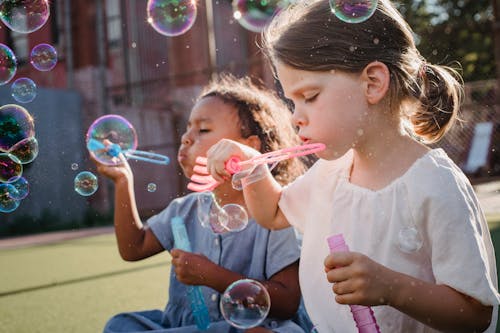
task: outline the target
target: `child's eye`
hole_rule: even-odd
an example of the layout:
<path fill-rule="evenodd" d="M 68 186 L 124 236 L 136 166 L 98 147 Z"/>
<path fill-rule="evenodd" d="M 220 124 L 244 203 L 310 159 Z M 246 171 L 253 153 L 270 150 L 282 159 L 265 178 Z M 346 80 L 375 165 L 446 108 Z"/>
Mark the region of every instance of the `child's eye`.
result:
<path fill-rule="evenodd" d="M 315 95 L 308 97 L 304 97 L 304 101 L 306 104 L 309 103 L 314 102 L 318 96 L 320 94 L 315 94 Z"/>
<path fill-rule="evenodd" d="M 199 129 L 199 133 L 206 133 L 210 132 L 210 129 Z"/>

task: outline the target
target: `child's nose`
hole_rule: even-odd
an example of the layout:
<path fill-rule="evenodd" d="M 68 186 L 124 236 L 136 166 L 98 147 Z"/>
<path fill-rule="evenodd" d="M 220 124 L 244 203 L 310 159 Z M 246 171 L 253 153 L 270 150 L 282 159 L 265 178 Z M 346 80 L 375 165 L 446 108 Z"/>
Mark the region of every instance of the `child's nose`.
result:
<path fill-rule="evenodd" d="M 192 144 L 192 139 L 190 137 L 187 132 L 183 134 L 181 138 L 181 144 L 185 145 L 189 145 Z"/>
<path fill-rule="evenodd" d="M 306 121 L 304 116 L 302 112 L 296 107 L 294 110 L 292 117 L 293 124 L 296 126 L 304 126 Z"/>

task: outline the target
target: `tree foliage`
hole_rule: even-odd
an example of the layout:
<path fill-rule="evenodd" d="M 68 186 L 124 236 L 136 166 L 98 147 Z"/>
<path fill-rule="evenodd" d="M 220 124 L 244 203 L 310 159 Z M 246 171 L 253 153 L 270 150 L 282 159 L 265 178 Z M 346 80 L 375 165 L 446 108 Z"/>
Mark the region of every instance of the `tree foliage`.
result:
<path fill-rule="evenodd" d="M 414 31 L 419 51 L 431 63 L 450 65 L 457 61 L 461 64 L 464 81 L 474 81 L 495 78 L 495 66 L 493 24 L 494 18 L 491 0 L 401 0 L 397 2 L 398 8 Z"/>

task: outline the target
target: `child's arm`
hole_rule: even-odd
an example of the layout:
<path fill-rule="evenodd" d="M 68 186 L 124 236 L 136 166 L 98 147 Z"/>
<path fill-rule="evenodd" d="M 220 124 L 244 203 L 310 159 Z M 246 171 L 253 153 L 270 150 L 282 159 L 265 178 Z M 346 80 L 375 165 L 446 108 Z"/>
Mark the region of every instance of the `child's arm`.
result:
<path fill-rule="evenodd" d="M 288 222 L 278 206 L 282 188 L 273 177 L 270 171 L 265 168 L 261 168 L 257 171 L 263 173 L 263 177 L 259 181 L 248 184 L 243 183 L 243 190 L 246 204 L 251 216 L 253 216 L 259 224 L 268 229 L 281 229 L 291 226 Z M 228 139 L 222 139 L 218 143 L 211 147 L 207 153 L 207 167 L 212 176 L 219 182 L 230 181 L 232 176 L 225 168 L 225 162 L 231 158 L 236 156 L 242 161 L 247 160 L 261 153 L 248 146 Z"/>
<path fill-rule="evenodd" d="M 129 165 L 124 156 L 121 153 L 119 156 L 123 164 L 115 166 L 108 166 L 95 161 L 99 173 L 109 178 L 114 182 L 115 188 L 115 198 L 114 223 L 119 252 L 122 258 L 128 261 L 136 261 L 151 256 L 164 250 L 162 246 L 156 238 L 150 229 L 145 229 L 139 216 L 135 200 L 133 178 L 133 174 Z"/>
<path fill-rule="evenodd" d="M 174 249 L 170 251 L 172 258 L 172 264 L 178 280 L 183 283 L 189 285 L 203 285 L 223 293 L 230 284 L 236 281 L 247 277 L 235 272 L 226 269 L 212 262 L 206 257 L 202 255 L 183 251 L 178 249 Z M 275 274 L 269 279 L 265 281 L 259 281 L 266 287 L 271 299 L 271 303 L 270 316 L 283 319 L 289 319 L 295 314 L 298 308 L 300 300 L 300 289 L 298 279 L 298 262 L 295 262 Z"/>
<path fill-rule="evenodd" d="M 341 304 L 356 304 L 369 306 L 384 305 L 389 305 L 423 323 L 440 331 L 465 332 L 483 332 L 489 325 L 492 314 L 492 307 L 481 304 L 476 300 L 445 285 L 430 283 L 390 269 L 375 262 L 363 254 L 352 252 L 340 252 L 328 255 L 325 261 L 325 269 L 328 281 L 334 284 L 332 288 L 337 302 Z"/>

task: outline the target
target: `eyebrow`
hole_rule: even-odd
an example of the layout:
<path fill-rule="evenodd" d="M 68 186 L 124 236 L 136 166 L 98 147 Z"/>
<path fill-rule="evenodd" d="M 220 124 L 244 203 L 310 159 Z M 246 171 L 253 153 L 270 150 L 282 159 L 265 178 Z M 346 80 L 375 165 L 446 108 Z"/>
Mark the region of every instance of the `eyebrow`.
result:
<path fill-rule="evenodd" d="M 211 123 L 214 121 L 211 118 L 203 117 L 199 118 L 195 118 L 194 121 L 188 121 L 188 125 L 192 124 L 193 122 L 196 123 Z"/>

